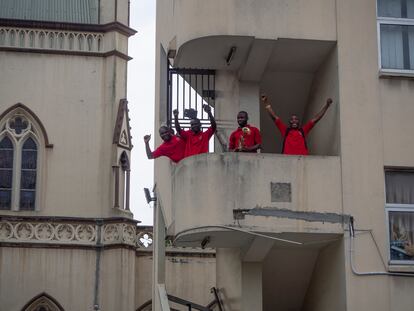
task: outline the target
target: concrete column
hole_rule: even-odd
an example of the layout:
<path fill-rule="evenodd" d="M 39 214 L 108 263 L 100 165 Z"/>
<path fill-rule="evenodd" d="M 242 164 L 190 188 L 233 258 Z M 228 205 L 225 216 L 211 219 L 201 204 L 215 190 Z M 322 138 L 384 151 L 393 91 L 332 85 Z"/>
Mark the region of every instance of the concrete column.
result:
<path fill-rule="evenodd" d="M 239 87 L 239 103 L 240 110 L 243 110 L 249 113 L 249 123 L 260 129 L 260 89 L 258 83 L 244 82 L 240 82 Z"/>
<path fill-rule="evenodd" d="M 221 248 L 216 250 L 216 281 L 217 287 L 220 291 L 220 295 L 223 301 L 225 311 L 226 310 L 242 310 L 242 299 L 241 301 L 242 293 L 242 267 L 240 255 L 240 250 L 238 249 Z"/>
<path fill-rule="evenodd" d="M 154 216 L 153 239 L 153 274 L 152 297 L 152 311 L 157 311 L 161 310 L 161 304 L 158 285 L 160 284 L 165 285 L 165 224 L 163 215 L 161 207 L 158 201 L 154 205 Z"/>
<path fill-rule="evenodd" d="M 263 302 L 262 293 L 262 262 L 243 262 L 242 265 L 242 311 L 258 310 L 262 310 L 262 300 Z"/>

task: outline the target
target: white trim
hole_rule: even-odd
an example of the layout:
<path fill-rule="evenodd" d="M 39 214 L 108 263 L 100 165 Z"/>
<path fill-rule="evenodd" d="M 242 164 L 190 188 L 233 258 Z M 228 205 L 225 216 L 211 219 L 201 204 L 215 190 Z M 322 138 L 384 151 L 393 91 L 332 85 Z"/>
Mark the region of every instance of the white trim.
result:
<path fill-rule="evenodd" d="M 377 17 L 377 21 L 381 24 L 400 25 L 414 25 L 414 19 L 400 18 L 381 17 Z"/>
<path fill-rule="evenodd" d="M 383 69 L 379 68 L 379 77 L 401 77 L 414 78 L 414 70 L 410 70 L 392 69 Z"/>
<path fill-rule="evenodd" d="M 380 30 L 381 25 L 391 25 L 410 26 L 414 26 L 414 19 L 403 18 L 387 17 L 382 17 L 378 16 L 378 0 L 377 2 L 377 36 L 378 54 L 378 58 L 379 76 L 382 77 L 390 76 L 399 77 L 414 77 L 414 70 L 398 69 L 386 69 L 382 68 L 381 40 L 381 28 Z"/>

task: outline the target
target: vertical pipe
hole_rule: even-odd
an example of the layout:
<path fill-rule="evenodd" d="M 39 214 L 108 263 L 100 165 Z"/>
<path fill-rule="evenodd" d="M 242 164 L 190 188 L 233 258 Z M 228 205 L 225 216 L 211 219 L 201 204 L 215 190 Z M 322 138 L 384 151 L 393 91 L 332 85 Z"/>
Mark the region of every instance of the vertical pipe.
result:
<path fill-rule="evenodd" d="M 101 255 L 103 246 L 101 242 L 102 229 L 103 223 L 102 219 L 96 221 L 97 230 L 96 251 L 96 267 L 95 274 L 94 295 L 94 299 L 93 304 L 96 311 L 100 310 L 99 301 L 99 293 L 100 277 Z"/>

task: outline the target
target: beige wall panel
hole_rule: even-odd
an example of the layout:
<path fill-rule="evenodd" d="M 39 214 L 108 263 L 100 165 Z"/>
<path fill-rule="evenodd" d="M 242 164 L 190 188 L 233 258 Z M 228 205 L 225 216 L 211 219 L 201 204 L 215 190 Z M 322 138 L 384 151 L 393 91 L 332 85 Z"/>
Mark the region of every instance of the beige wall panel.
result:
<path fill-rule="evenodd" d="M 110 191 L 112 137 L 118 100 L 125 95 L 125 61 L 121 62 L 112 59 L 112 64 L 102 58 L 79 56 L 66 56 L 1 52 L 0 67 L 2 74 L 0 78 L 0 91 L 2 95 L 0 102 L 0 110 L 2 111 L 19 102 L 30 108 L 41 120 L 48 134 L 50 143 L 54 144 L 54 149 L 41 149 L 45 156 L 44 179 L 46 184 L 42 187 L 43 203 L 36 214 L 45 215 L 78 216 L 108 216 L 116 213 L 110 209 L 112 191 Z"/>
<path fill-rule="evenodd" d="M 337 56 L 337 50 L 334 49 L 316 73 L 312 84 L 308 103 L 303 121 L 305 122 L 313 118 L 321 109 L 326 102 L 326 98 L 333 98 L 333 103 L 323 118 L 312 130 L 307 139 L 307 143 L 311 154 L 322 155 L 338 155 L 340 146 L 339 133 L 339 99 L 338 79 Z"/>
<path fill-rule="evenodd" d="M 384 164 L 387 166 L 393 166 L 414 167 L 414 121 L 413 123 L 414 109 L 413 101 L 414 95 L 414 81 L 398 78 L 393 78 L 389 79 L 380 79 L 380 101 L 382 108 L 383 118 Z"/>
<path fill-rule="evenodd" d="M 20 311 L 23 306 L 33 298 L 41 293 L 45 292 L 51 296 L 59 302 L 65 310 L 92 310 L 93 306 L 95 278 L 95 268 L 96 252 L 90 250 L 68 249 L 16 248 L 0 247 L 0 301 L 1 303 L 0 310 L 9 311 Z"/>
<path fill-rule="evenodd" d="M 135 301 L 134 302 L 135 288 L 135 278 L 134 274 L 135 270 L 135 250 L 129 249 L 113 249 L 111 250 L 106 250 L 102 253 L 101 260 L 101 279 L 100 294 L 101 310 L 117 310 L 134 311 Z"/>
<path fill-rule="evenodd" d="M 382 133 L 382 114 L 378 89 L 377 37 L 376 18 L 376 0 L 364 1 L 353 0 L 349 1 L 337 1 L 338 15 L 338 52 L 340 108 L 341 120 L 341 143 L 343 200 L 344 212 L 354 215 L 357 229 L 372 229 L 383 258 L 386 258 L 386 232 L 384 204 L 383 144 Z M 347 305 L 349 310 L 389 310 L 389 301 L 387 277 L 359 277 L 352 275 L 347 262 Z M 372 240 L 365 238 L 360 240 L 359 247 L 360 251 L 357 263 L 363 271 L 374 271 L 378 269 L 379 254 L 372 245 Z"/>

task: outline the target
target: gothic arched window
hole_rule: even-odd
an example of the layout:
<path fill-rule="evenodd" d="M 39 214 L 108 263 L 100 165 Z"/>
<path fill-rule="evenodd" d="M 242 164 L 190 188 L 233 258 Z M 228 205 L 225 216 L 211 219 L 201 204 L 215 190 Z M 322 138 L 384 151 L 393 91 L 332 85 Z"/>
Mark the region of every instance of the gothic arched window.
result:
<path fill-rule="evenodd" d="M 33 298 L 23 307 L 22 311 L 64 311 L 63 307 L 52 297 L 46 293 L 42 293 Z"/>
<path fill-rule="evenodd" d="M 0 139 L 0 209 L 5 210 L 11 209 L 12 196 L 13 174 L 14 146 L 11 140 L 8 136 L 4 136 L 4 137 Z"/>
<path fill-rule="evenodd" d="M 130 209 L 129 205 L 130 187 L 130 162 L 127 153 L 123 151 L 118 161 L 118 165 L 114 166 L 115 172 L 115 204 L 114 202 L 115 207 L 123 209 L 128 210 Z"/>
<path fill-rule="evenodd" d="M 35 210 L 38 203 L 39 174 L 40 160 L 41 150 L 39 146 L 47 141 L 47 137 L 43 137 L 43 129 L 33 117 L 22 108 L 12 110 L 0 119 L 0 209 L 5 210 L 12 210 L 16 211 L 20 210 L 31 211 Z"/>

